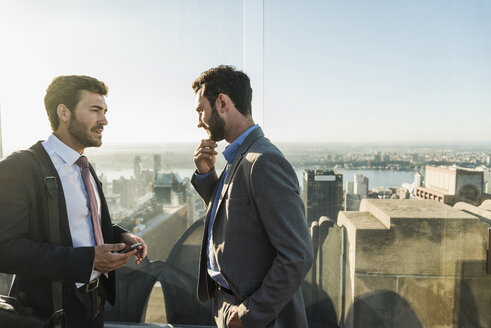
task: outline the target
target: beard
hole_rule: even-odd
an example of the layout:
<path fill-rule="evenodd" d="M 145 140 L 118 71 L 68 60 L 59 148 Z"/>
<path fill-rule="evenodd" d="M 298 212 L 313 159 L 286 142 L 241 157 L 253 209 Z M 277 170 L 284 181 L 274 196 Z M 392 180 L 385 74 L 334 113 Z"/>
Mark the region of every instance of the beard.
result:
<path fill-rule="evenodd" d="M 212 110 L 211 115 L 209 121 L 206 125 L 206 129 L 211 140 L 215 141 L 216 142 L 223 140 L 225 136 L 225 122 L 219 115 L 215 104 L 212 108 Z"/>
<path fill-rule="evenodd" d="M 90 129 L 85 123 L 78 121 L 74 112 L 70 118 L 68 126 L 68 131 L 73 138 L 78 142 L 85 147 L 98 147 L 102 145 L 102 139 L 92 137 L 90 134 L 91 131 L 99 129 L 103 129 L 103 125 L 96 125 Z"/>

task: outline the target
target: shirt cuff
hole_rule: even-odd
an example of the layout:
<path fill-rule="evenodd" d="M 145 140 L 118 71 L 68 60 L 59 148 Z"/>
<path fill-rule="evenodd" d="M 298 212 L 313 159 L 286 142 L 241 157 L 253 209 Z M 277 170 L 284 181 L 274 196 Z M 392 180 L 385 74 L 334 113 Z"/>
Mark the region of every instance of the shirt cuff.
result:
<path fill-rule="evenodd" d="M 199 174 L 197 171 L 197 169 L 194 173 L 195 180 L 198 181 L 204 179 L 210 175 L 214 170 L 214 168 L 212 169 L 207 173 L 205 174 Z"/>

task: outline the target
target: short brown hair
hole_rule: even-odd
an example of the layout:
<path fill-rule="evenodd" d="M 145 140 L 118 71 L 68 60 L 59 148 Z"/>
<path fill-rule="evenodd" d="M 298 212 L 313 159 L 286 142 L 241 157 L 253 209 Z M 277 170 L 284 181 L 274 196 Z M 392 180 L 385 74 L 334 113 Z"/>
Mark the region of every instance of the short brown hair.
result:
<path fill-rule="evenodd" d="M 48 87 L 44 98 L 44 102 L 50 123 L 53 131 L 57 129 L 59 125 L 59 119 L 57 113 L 57 109 L 58 105 L 63 104 L 73 113 L 80 100 L 80 92 L 84 90 L 106 96 L 108 92 L 107 86 L 102 82 L 92 77 L 80 75 L 67 75 L 65 76 L 59 76 L 54 79 Z"/>
<path fill-rule="evenodd" d="M 234 66 L 224 65 L 220 65 L 204 72 L 191 84 L 196 94 L 203 86 L 203 96 L 207 98 L 211 106 L 214 106 L 216 99 L 220 93 L 228 95 L 233 102 L 238 111 L 245 116 L 251 114 L 252 90 L 249 77 L 244 72 L 237 70 Z"/>

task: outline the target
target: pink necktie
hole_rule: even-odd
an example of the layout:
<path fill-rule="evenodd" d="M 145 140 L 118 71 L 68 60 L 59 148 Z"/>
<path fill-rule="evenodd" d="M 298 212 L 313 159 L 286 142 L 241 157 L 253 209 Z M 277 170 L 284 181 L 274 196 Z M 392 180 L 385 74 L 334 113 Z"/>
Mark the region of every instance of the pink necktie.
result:
<path fill-rule="evenodd" d="M 86 156 L 81 156 L 75 163 L 80 166 L 82 174 L 82 178 L 89 198 L 90 208 L 94 234 L 96 245 L 100 245 L 104 243 L 100 222 L 98 214 L 98 208 L 96 199 L 93 187 L 90 178 L 89 164 Z"/>

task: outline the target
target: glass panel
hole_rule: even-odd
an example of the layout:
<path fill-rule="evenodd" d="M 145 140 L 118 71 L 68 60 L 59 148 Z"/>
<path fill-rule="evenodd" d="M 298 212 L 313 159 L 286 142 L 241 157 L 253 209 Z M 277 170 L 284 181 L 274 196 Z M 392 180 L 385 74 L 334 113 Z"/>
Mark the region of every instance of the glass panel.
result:
<path fill-rule="evenodd" d="M 196 127 L 198 121 L 191 83 L 202 71 L 220 64 L 233 64 L 252 77 L 254 119 L 291 162 L 297 175 L 313 242 L 315 260 L 302 285 L 309 327 L 409 326 L 414 327 L 486 327 L 491 321 L 489 240 L 491 219 L 490 171 L 491 43 L 491 6 L 488 2 L 408 1 L 329 1 L 233 0 L 66 1 L 2 0 L 0 4 L 0 93 L 1 135 L 4 156 L 51 134 L 42 103 L 46 87 L 59 74 L 84 74 L 94 76 L 109 84 L 107 126 L 102 147 L 85 150 L 100 178 L 113 221 L 144 238 L 149 246 L 149 256 L 139 267 L 130 262 L 118 271 L 116 305 L 106 305 L 106 326 L 122 327 L 117 321 L 212 326 L 211 302 L 199 303 L 196 298 L 196 283 L 206 208 L 189 181 L 195 169 L 192 157 L 197 144 L 206 134 Z M 216 166 L 219 174 L 226 162 L 220 152 L 228 145 L 220 141 Z M 11 275 L 0 275 L 0 293 L 7 293 Z"/>
<path fill-rule="evenodd" d="M 311 229 L 316 259 L 304 282 L 303 289 L 310 327 L 342 326 L 347 327 L 428 327 L 487 326 L 491 320 L 485 305 L 491 301 L 487 295 L 491 277 L 486 271 L 488 232 L 491 217 L 489 187 L 491 129 L 489 129 L 491 98 L 488 91 L 490 85 L 491 25 L 487 17 L 491 12 L 491 6 L 487 2 L 365 1 L 344 1 L 290 2 L 264 1 L 264 129 L 267 136 L 278 143 L 294 167 L 302 187 L 307 216 Z"/>
<path fill-rule="evenodd" d="M 212 324 L 211 302 L 202 304 L 197 301 L 196 292 L 197 267 L 203 231 L 202 219 L 207 209 L 189 182 L 194 171 L 193 154 L 198 142 L 207 136 L 203 129 L 197 129 L 198 118 L 192 83 L 202 71 L 220 64 L 229 64 L 244 70 L 245 56 L 256 56 L 258 50 L 245 48 L 245 5 L 243 1 L 203 1 L 197 0 L 175 1 L 71 1 L 7 1 L 0 2 L 0 107 L 4 152 L 7 156 L 15 150 L 28 147 L 38 140 L 47 138 L 51 131 L 42 103 L 46 88 L 55 76 L 63 74 L 82 74 L 97 77 L 109 86 L 107 118 L 110 124 L 104 129 L 103 147 L 84 151 L 100 178 L 113 221 L 145 239 L 149 247 L 149 257 L 138 267 L 131 262 L 118 271 L 116 306 L 106 305 L 105 321 L 126 321 L 205 325 Z M 11 276 L 2 274 L 0 281 L 1 293 L 8 293 Z M 250 62 L 250 72 L 261 79 L 262 70 L 255 67 L 256 58 Z M 221 158 L 217 164 L 219 173 L 225 163 Z"/>

